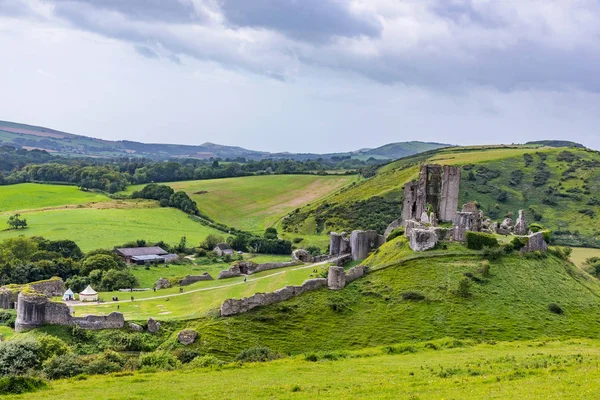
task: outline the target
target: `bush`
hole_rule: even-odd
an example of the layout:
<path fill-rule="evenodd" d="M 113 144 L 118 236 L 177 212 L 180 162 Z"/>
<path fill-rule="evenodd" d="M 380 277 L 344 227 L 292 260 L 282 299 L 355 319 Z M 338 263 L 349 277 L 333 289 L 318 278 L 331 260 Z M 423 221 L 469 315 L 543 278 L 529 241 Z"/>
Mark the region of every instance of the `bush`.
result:
<path fill-rule="evenodd" d="M 400 236 L 403 236 L 405 232 L 405 229 L 401 227 L 401 228 L 394 229 L 386 239 L 386 242 L 392 241 L 394 239 Z"/>
<path fill-rule="evenodd" d="M 504 255 L 504 251 L 502 248 L 496 247 L 491 248 L 489 247 L 484 247 L 482 251 L 482 256 L 487 259 L 492 260 L 496 260 L 500 258 Z"/>
<path fill-rule="evenodd" d="M 313 256 L 318 256 L 322 254 L 322 253 L 321 249 L 317 246 L 307 246 L 305 250 L 310 254 Z"/>
<path fill-rule="evenodd" d="M 525 247 L 526 243 L 526 239 L 523 239 L 518 237 L 514 237 L 510 243 L 516 251 L 518 251 Z"/>
<path fill-rule="evenodd" d="M 0 395 L 19 394 L 33 392 L 47 388 L 47 383 L 43 380 L 39 378 L 33 377 L 11 376 L 0 378 Z"/>
<path fill-rule="evenodd" d="M 543 230 L 544 229 L 541 224 L 535 223 L 533 223 L 529 225 L 529 230 L 534 233 L 536 233 Z"/>
<path fill-rule="evenodd" d="M 460 280 L 458 286 L 456 293 L 459 297 L 467 298 L 471 296 L 471 291 L 470 293 L 471 285 L 472 285 L 471 280 L 465 277 Z"/>
<path fill-rule="evenodd" d="M 401 345 L 399 346 L 388 346 L 383 349 L 384 353 L 393 355 L 394 354 L 402 354 L 415 353 L 418 351 L 415 347 L 408 345 Z"/>
<path fill-rule="evenodd" d="M 173 370 L 179 367 L 181 363 L 175 356 L 165 351 L 157 351 L 150 353 L 142 354 L 139 359 L 139 366 L 144 367 L 155 368 L 161 370 Z"/>
<path fill-rule="evenodd" d="M 180 350 L 176 353 L 177 358 L 184 364 L 190 363 L 193 360 L 199 356 L 199 354 L 198 350 L 185 348 Z"/>
<path fill-rule="evenodd" d="M 548 305 L 548 310 L 553 313 L 560 315 L 564 314 L 564 310 L 557 304 L 556 303 L 552 303 Z"/>
<path fill-rule="evenodd" d="M 247 362 L 263 362 L 270 361 L 281 357 L 270 349 L 265 347 L 253 347 L 255 348 L 250 348 L 243 351 L 236 357 L 236 361 Z"/>
<path fill-rule="evenodd" d="M 473 232 L 470 231 L 466 233 L 466 244 L 467 248 L 474 250 L 481 250 L 485 247 L 493 248 L 498 246 L 498 240 L 493 236 L 485 233 Z"/>
<path fill-rule="evenodd" d="M 490 264 L 488 260 L 483 260 L 480 265 L 480 269 L 479 270 L 483 277 L 488 277 L 490 276 Z"/>
<path fill-rule="evenodd" d="M 419 292 L 409 291 L 410 292 L 405 292 L 400 295 L 402 296 L 403 300 L 412 301 L 420 301 L 425 299 L 425 296 Z"/>
<path fill-rule="evenodd" d="M 39 336 L 38 335 L 37 340 L 39 348 L 38 356 L 41 362 L 43 362 L 55 356 L 61 356 L 66 354 L 70 352 L 70 350 L 66 343 L 60 339 L 47 334 L 43 334 Z"/>
<path fill-rule="evenodd" d="M 40 367 L 41 361 L 38 355 L 40 349 L 39 345 L 35 339 L 30 337 L 0 343 L 0 375 L 20 375 L 25 374 L 29 371 Z"/>
<path fill-rule="evenodd" d="M 55 356 L 45 362 L 43 368 L 43 372 L 48 379 L 57 379 L 73 377 L 82 373 L 83 371 L 83 362 L 79 357 L 73 354 L 65 354 L 63 355 Z"/>
<path fill-rule="evenodd" d="M 189 364 L 189 368 L 214 368 L 219 367 L 225 364 L 225 363 L 214 356 L 210 355 L 204 355 L 206 356 L 197 357 L 192 360 Z"/>
<path fill-rule="evenodd" d="M 85 373 L 92 375 L 99 375 L 122 371 L 122 366 L 114 362 L 112 362 L 103 357 L 99 357 L 91 361 L 85 368 Z"/>

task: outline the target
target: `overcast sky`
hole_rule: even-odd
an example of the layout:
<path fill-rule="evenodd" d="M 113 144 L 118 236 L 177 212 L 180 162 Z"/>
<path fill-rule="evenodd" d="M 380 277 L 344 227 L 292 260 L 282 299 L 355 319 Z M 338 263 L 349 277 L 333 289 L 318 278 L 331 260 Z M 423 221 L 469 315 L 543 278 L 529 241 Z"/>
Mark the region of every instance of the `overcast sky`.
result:
<path fill-rule="evenodd" d="M 321 152 L 345 151 L 399 141 L 418 140 L 460 144 L 509 143 L 540 139 L 567 139 L 600 149 L 600 0 L 0 0 L 0 119 L 45 126 L 74 133 L 103 138 L 172 143 L 199 144 L 207 141 L 267 151 Z"/>

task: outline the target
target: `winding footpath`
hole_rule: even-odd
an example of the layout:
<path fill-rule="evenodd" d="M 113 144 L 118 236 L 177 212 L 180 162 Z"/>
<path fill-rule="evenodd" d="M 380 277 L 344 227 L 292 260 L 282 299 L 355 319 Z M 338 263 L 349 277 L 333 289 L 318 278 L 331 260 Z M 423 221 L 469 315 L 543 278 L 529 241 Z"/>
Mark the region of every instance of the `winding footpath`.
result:
<path fill-rule="evenodd" d="M 247 282 L 243 281 L 206 288 L 200 288 L 186 291 L 182 293 L 178 293 L 135 299 L 136 302 L 156 300 L 157 299 L 162 299 L 188 295 L 193 293 L 214 290 L 230 287 L 238 285 L 242 285 L 264 279 L 271 278 L 275 276 L 287 273 L 287 272 L 312 268 L 330 263 L 335 262 L 339 259 L 337 257 L 317 263 L 315 263 L 283 271 L 252 279 L 248 277 Z M 80 303 L 76 304 L 68 303 L 69 307 L 79 307 L 83 306 L 87 307 L 96 306 L 101 306 L 122 303 L 128 300 L 124 300 L 120 301 L 114 301 L 94 303 Z"/>

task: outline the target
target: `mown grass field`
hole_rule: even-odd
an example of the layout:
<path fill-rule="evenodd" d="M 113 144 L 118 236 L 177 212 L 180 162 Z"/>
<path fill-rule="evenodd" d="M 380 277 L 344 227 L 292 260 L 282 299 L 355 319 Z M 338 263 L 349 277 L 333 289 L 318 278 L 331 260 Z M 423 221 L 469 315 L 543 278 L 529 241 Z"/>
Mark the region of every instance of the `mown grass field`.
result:
<path fill-rule="evenodd" d="M 576 265 L 580 267 L 584 267 L 587 259 L 594 257 L 600 257 L 600 249 L 580 248 L 574 248 L 571 257 L 571 261 Z"/>
<path fill-rule="evenodd" d="M 28 228 L 20 230 L 8 230 L 0 231 L 0 240 L 21 235 L 30 236 L 41 236 L 51 240 L 64 239 L 74 240 L 84 252 L 100 248 L 111 249 L 115 246 L 139 239 L 155 242 L 162 240 L 170 244 L 177 244 L 182 236 L 186 236 L 189 245 L 196 246 L 209 234 L 223 235 L 220 231 L 205 226 L 192 220 L 184 213 L 178 210 L 170 208 L 134 208 L 112 209 L 76 208 L 74 209 L 40 211 L 23 214 L 27 218 Z M 0 226 L 6 226 L 8 215 L 0 216 Z"/>
<path fill-rule="evenodd" d="M 121 300 L 117 303 L 79 306 L 74 307 L 77 316 L 90 314 L 105 315 L 115 311 L 122 312 L 127 320 L 143 321 L 150 317 L 160 320 L 171 320 L 190 319 L 204 317 L 208 311 L 219 309 L 223 301 L 230 298 L 238 298 L 247 297 L 257 293 L 271 292 L 289 285 L 300 285 L 307 279 L 314 278 L 313 269 L 317 268 L 321 271 L 327 267 L 300 266 L 290 267 L 265 271 L 248 276 L 246 283 L 243 277 L 237 277 L 221 280 L 216 280 L 218 274 L 215 267 L 211 267 L 215 280 L 200 282 L 184 287 L 181 294 L 179 287 L 161 290 L 155 292 L 151 291 L 130 293 L 120 292 L 101 293 L 100 298 L 109 301 L 116 295 Z M 229 265 L 221 264 L 220 270 L 227 269 Z M 202 271 L 191 271 L 195 274 Z M 134 295 L 134 301 L 129 300 Z"/>
<path fill-rule="evenodd" d="M 3 213 L 52 207 L 83 204 L 94 202 L 101 202 L 110 201 L 110 199 L 104 195 L 98 193 L 81 191 L 75 186 L 23 183 L 25 184 L 10 185 L 0 186 L 0 213 Z"/>
<path fill-rule="evenodd" d="M 338 360 L 310 362 L 303 356 L 262 363 L 231 365 L 216 369 L 190 369 L 173 372 L 120 374 L 54 381 L 47 390 L 20 396 L 6 396 L 11 399 L 147 399 L 151 398 L 178 399 L 348 399 L 352 398 L 409 399 L 594 399 L 600 390 L 600 340 L 590 340 L 505 342 L 475 344 L 463 341 L 447 339 L 423 343 L 415 343 L 387 348 L 374 349 L 337 355 Z"/>
<path fill-rule="evenodd" d="M 194 261 L 194 264 L 165 264 L 142 266 L 131 266 L 130 269 L 139 282 L 139 286 L 143 288 L 152 288 L 159 278 L 182 278 L 188 275 L 198 275 L 207 272 L 216 279 L 220 271 L 229 268 L 230 264 L 223 262 L 212 263 L 205 258 Z M 282 255 L 244 254 L 244 259 L 258 263 L 277 262 L 286 262 L 291 260 L 291 256 Z"/>
<path fill-rule="evenodd" d="M 197 204 L 199 209 L 214 220 L 236 228 L 262 234 L 266 228 L 274 225 L 284 216 L 292 210 L 323 198 L 356 180 L 356 176 L 279 175 L 278 175 L 270 175 L 208 180 L 165 183 L 174 189 L 186 191 Z M 131 193 L 136 190 L 140 190 L 144 185 L 128 187 L 127 193 Z M 205 194 L 196 194 L 205 191 Z"/>

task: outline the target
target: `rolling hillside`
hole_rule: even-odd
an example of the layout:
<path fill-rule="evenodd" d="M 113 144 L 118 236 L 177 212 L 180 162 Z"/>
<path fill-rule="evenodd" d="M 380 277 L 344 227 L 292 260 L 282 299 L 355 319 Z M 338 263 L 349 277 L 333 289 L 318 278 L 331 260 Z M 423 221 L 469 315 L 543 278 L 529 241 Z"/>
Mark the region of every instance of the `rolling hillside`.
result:
<path fill-rule="evenodd" d="M 405 142 L 389 144 L 375 149 L 367 149 L 350 152 L 324 154 L 302 153 L 273 153 L 245 149 L 237 146 L 227 146 L 207 142 L 200 145 L 191 145 L 148 143 L 143 143 L 125 140 L 111 141 L 73 134 L 47 128 L 5 121 L 0 121 L 0 145 L 7 145 L 19 148 L 45 150 L 50 153 L 68 156 L 111 157 L 123 156 L 128 157 L 143 157 L 157 159 L 180 158 L 187 158 L 208 159 L 212 157 L 226 159 L 244 158 L 257 160 L 267 158 L 305 160 L 311 159 L 336 157 L 349 157 L 363 159 L 373 158 L 387 160 L 394 159 L 433 149 L 450 146 L 448 144 L 417 142 Z"/>
<path fill-rule="evenodd" d="M 466 147 L 445 149 L 419 154 L 393 162 L 379 169 L 376 176 L 348 187 L 324 201 L 307 206 L 289 215 L 283 222 L 282 226 L 287 232 L 318 234 L 332 230 L 373 229 L 383 232 L 388 223 L 400 216 L 404 183 L 417 178 L 420 163 L 435 163 L 463 166 L 460 202 L 477 201 L 486 215 L 495 220 L 501 220 L 510 213 L 516 214 L 519 209 L 525 209 L 529 222 L 537 222 L 553 230 L 559 243 L 577 246 L 599 247 L 600 243 L 597 238 L 600 232 L 600 199 L 597 194 L 600 187 L 600 156 L 599 152 L 578 148 L 557 148 L 529 145 L 523 146 L 488 147 Z"/>

